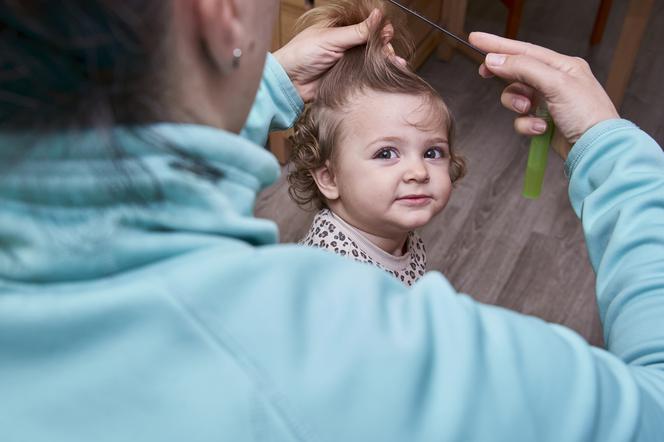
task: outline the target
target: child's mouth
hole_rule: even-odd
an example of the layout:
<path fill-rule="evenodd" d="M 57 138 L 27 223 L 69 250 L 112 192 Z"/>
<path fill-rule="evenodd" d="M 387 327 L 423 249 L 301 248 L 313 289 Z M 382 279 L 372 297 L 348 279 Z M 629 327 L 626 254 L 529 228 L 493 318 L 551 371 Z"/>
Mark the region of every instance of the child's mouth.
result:
<path fill-rule="evenodd" d="M 397 198 L 397 201 L 409 206 L 423 206 L 427 205 L 432 201 L 432 197 L 427 195 L 407 195 L 402 197 Z"/>

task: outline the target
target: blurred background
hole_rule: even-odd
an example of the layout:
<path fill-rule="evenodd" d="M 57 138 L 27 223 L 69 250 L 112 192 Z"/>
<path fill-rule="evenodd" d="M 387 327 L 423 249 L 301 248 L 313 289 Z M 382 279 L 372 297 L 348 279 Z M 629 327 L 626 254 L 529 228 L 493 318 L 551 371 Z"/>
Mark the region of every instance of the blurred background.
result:
<path fill-rule="evenodd" d="M 521 197 L 529 140 L 513 132 L 513 114 L 502 108 L 498 99 L 505 84 L 498 79 L 484 80 L 477 75 L 478 61 L 465 51 L 452 48 L 444 42 L 438 47 L 439 37 L 418 20 L 409 20 L 418 46 L 415 63 L 418 73 L 438 90 L 449 106 L 456 120 L 456 148 L 468 161 L 468 174 L 457 186 L 447 207 L 421 231 L 428 253 L 428 268 L 443 273 L 457 289 L 482 302 L 503 306 L 571 327 L 594 345 L 603 345 L 595 299 L 594 274 L 588 260 L 580 224 L 569 203 L 562 161 L 551 152 L 541 197 L 534 201 Z M 513 33 L 517 38 L 586 59 L 603 85 L 612 74 L 612 96 L 616 98 L 621 116 L 634 122 L 664 146 L 664 0 L 558 0 L 403 0 L 406 4 L 460 33 L 484 31 L 502 35 Z M 281 229 L 281 242 L 296 242 L 306 233 L 314 214 L 300 209 L 289 199 L 284 178 L 289 165 L 285 164 L 281 180 L 260 195 L 256 210 L 258 216 L 275 220 Z M 280 21 L 275 32 L 275 47 L 288 40 L 294 21 L 309 5 L 303 0 L 282 0 Z M 288 153 L 282 137 L 271 140 L 278 156 L 284 159 Z M 590 40 L 598 19 L 603 31 L 592 46 Z"/>

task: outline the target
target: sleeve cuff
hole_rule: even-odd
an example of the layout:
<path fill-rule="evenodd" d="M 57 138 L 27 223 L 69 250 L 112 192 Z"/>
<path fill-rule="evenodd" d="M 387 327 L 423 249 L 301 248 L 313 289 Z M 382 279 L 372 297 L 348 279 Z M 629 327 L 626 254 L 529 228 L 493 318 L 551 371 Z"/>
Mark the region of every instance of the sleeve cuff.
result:
<path fill-rule="evenodd" d="M 280 110 L 287 116 L 286 120 L 290 122 L 289 127 L 294 123 L 302 112 L 304 107 L 304 103 L 284 69 L 272 54 L 268 53 L 267 57 L 265 73 L 268 78 L 268 83 L 276 85 L 280 94 L 273 94 L 272 98 Z"/>
<path fill-rule="evenodd" d="M 634 128 L 638 127 L 628 120 L 620 119 L 611 119 L 599 123 L 592 127 L 575 143 L 566 160 L 564 165 L 566 178 L 571 178 L 577 166 L 592 147 L 596 145 L 596 141 L 600 138 L 617 130 L 628 128 Z"/>

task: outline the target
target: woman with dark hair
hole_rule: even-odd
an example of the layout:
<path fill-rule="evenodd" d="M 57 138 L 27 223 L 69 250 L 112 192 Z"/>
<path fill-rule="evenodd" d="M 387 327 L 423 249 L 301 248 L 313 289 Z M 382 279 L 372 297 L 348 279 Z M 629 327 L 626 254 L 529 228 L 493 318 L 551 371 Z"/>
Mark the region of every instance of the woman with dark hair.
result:
<path fill-rule="evenodd" d="M 503 103 L 520 114 L 515 127 L 520 133 L 535 134 L 542 122 L 528 114 L 536 90 L 545 98 L 557 127 L 573 148 L 558 151 L 566 159 L 572 205 L 581 218 L 597 280 L 598 297 L 608 351 L 591 347 L 570 330 L 460 297 L 441 275 L 431 271 L 409 290 L 382 270 L 314 249 L 278 244 L 276 226 L 251 215 L 257 191 L 275 181 L 280 169 L 274 157 L 262 148 L 268 129 L 290 125 L 317 91 L 317 79 L 353 46 L 364 44 L 372 31 L 390 34 L 376 11 L 365 22 L 346 28 L 308 28 L 284 48 L 265 58 L 278 1 L 238 0 L 67 1 L 5 0 L 0 2 L 0 431 L 1 441 L 327 440 L 331 441 L 492 440 L 660 440 L 664 418 L 664 228 L 664 154 L 653 140 L 618 114 L 584 62 L 538 47 L 483 34 L 470 35 L 473 43 L 490 53 L 480 72 L 514 81 L 503 93 Z"/>

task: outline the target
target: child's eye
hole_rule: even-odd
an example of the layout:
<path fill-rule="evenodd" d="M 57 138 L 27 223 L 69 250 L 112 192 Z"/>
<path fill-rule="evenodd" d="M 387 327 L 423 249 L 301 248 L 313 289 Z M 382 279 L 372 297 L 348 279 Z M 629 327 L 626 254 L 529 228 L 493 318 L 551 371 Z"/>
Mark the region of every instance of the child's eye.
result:
<path fill-rule="evenodd" d="M 445 157 L 446 153 L 443 148 L 438 147 L 434 147 L 427 150 L 424 155 L 424 158 L 429 159 L 440 159 Z"/>
<path fill-rule="evenodd" d="M 374 155 L 374 159 L 383 159 L 385 160 L 398 158 L 398 155 L 395 148 L 389 147 L 384 147 L 386 148 L 382 148 Z"/>

